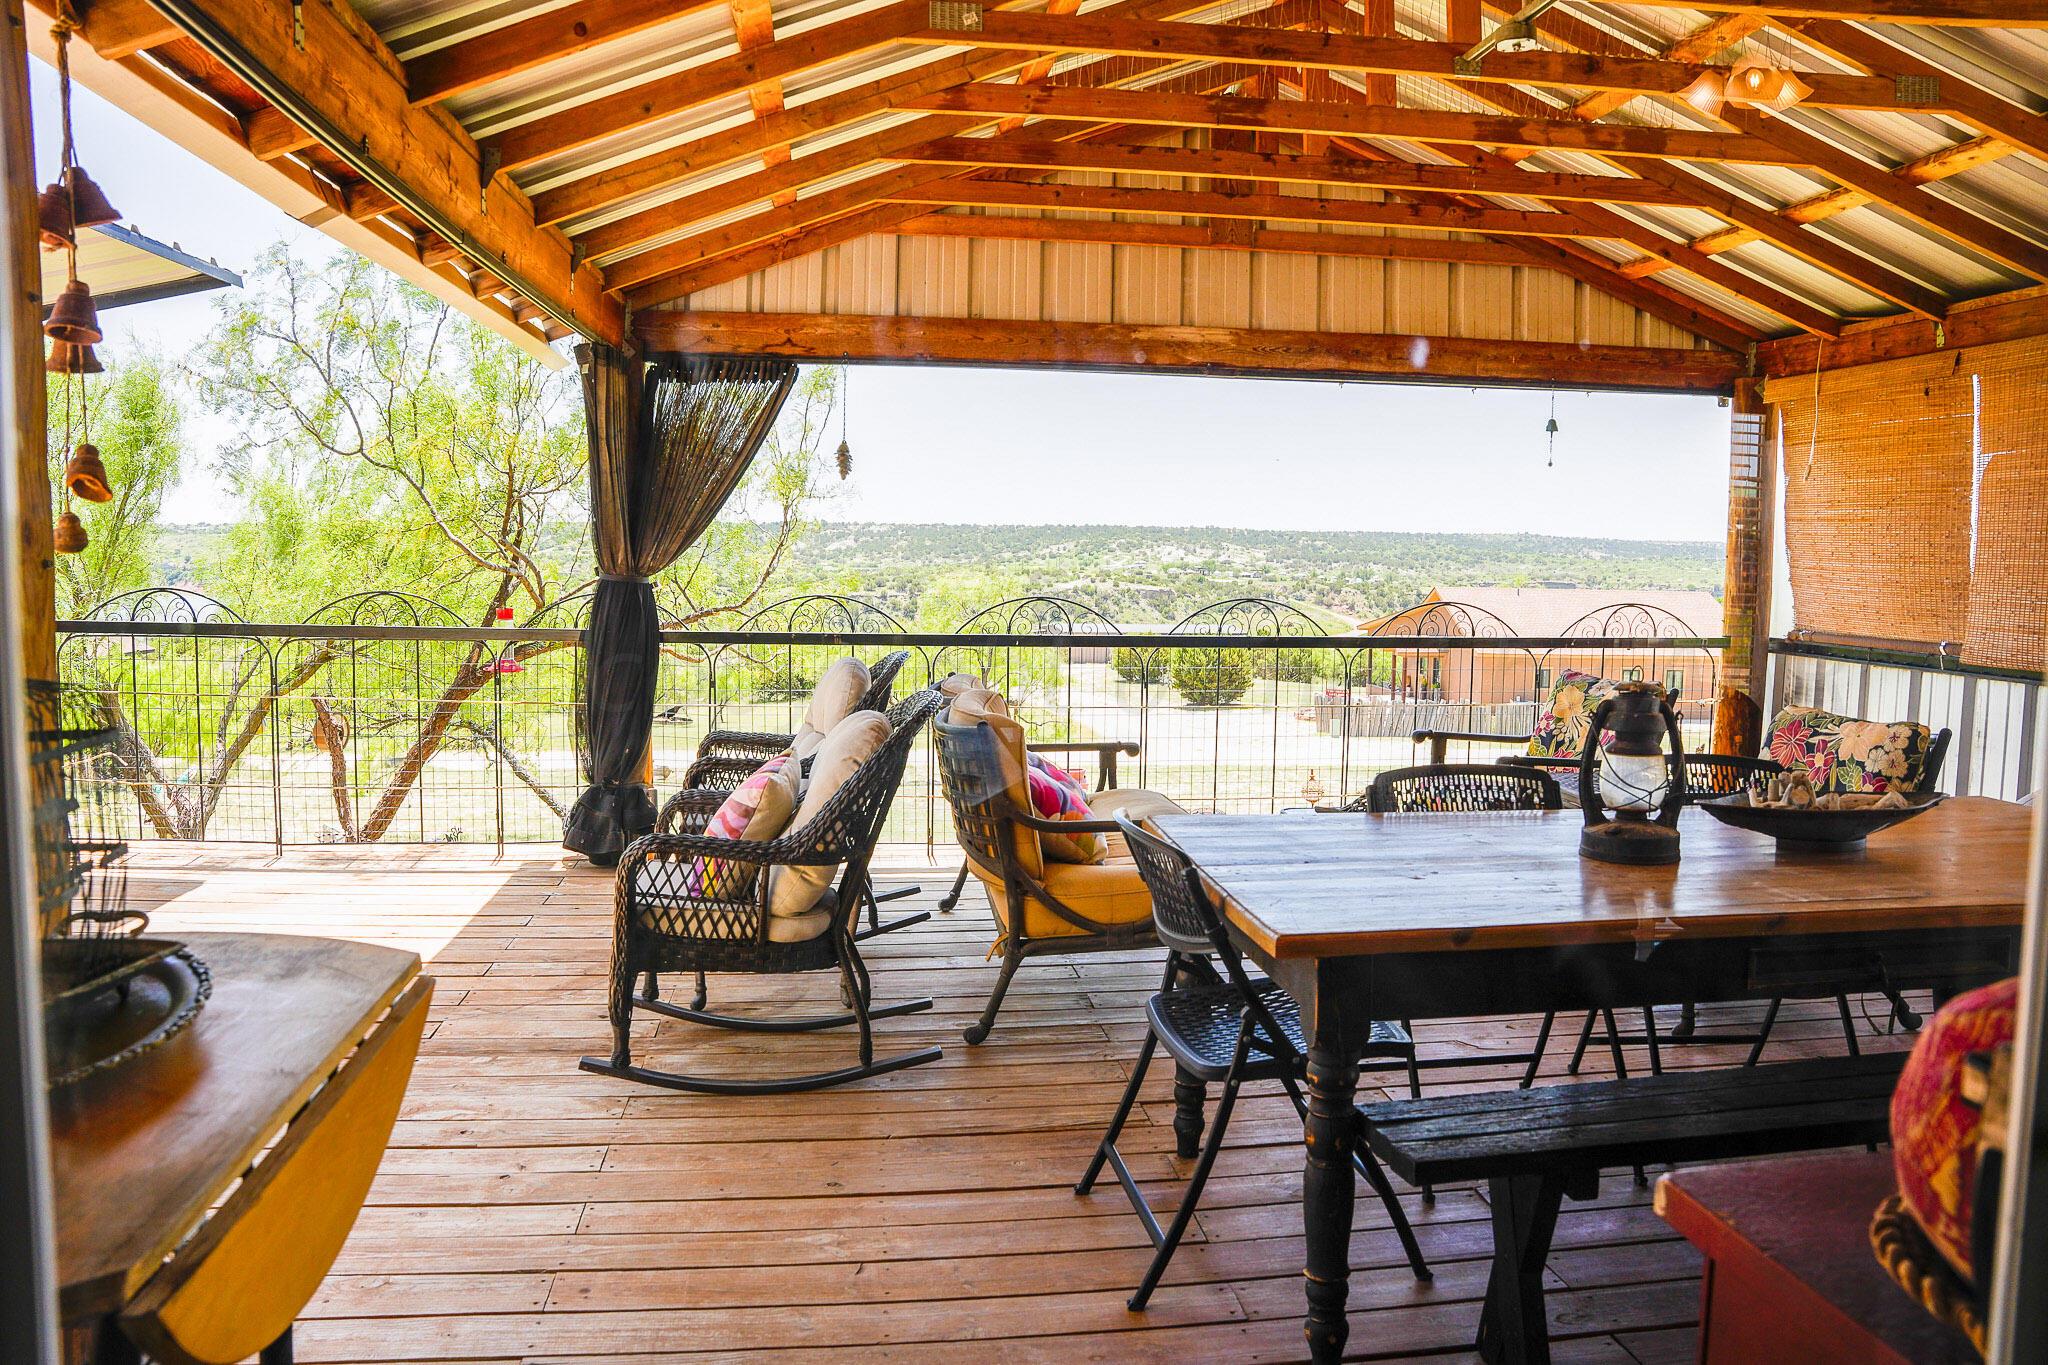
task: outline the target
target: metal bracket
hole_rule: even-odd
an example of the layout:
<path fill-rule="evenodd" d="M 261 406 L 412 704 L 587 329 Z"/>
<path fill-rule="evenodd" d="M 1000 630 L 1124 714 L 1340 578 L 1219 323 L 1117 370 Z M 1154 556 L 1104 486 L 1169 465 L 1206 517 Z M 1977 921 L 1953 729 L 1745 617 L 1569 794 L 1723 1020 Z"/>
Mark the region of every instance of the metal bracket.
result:
<path fill-rule="evenodd" d="M 1937 320 L 1933 322 L 1934 336 L 1934 345 L 1937 350 L 1945 348 L 1946 344 L 1945 327 L 1943 321 Z"/>
<path fill-rule="evenodd" d="M 571 285 L 573 290 L 575 275 L 579 272 L 587 257 L 587 248 L 584 242 L 580 240 L 572 240 L 570 265 Z"/>
<path fill-rule="evenodd" d="M 1482 73 L 1485 53 L 1476 56 L 1461 54 L 1453 58 L 1454 74 L 1467 77 L 1479 77 Z"/>
<path fill-rule="evenodd" d="M 1939 75 L 1899 75 L 1894 78 L 1894 98 L 1900 105 L 1928 106 L 1940 103 L 1942 98 L 1942 83 Z"/>
<path fill-rule="evenodd" d="M 295 50 L 303 52 L 306 46 L 306 31 L 303 16 L 303 0 L 291 0 L 292 39 Z"/>
<path fill-rule="evenodd" d="M 494 146 L 485 146 L 480 151 L 479 161 L 480 167 L 479 212 L 488 213 L 488 188 L 502 167 L 502 152 Z"/>
<path fill-rule="evenodd" d="M 984 26 L 983 6 L 975 0 L 928 0 L 927 26 L 933 30 L 960 32 L 981 32 Z"/>

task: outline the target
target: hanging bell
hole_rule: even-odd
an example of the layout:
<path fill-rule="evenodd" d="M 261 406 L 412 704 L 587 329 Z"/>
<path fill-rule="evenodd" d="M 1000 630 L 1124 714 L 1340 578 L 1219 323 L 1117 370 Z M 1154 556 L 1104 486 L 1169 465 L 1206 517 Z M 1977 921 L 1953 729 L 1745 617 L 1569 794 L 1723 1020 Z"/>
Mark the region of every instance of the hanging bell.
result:
<path fill-rule="evenodd" d="M 45 368 L 50 374 L 75 374 L 80 375 L 102 373 L 104 368 L 91 344 L 52 341 Z"/>
<path fill-rule="evenodd" d="M 74 164 L 66 168 L 64 175 L 70 191 L 73 224 L 75 228 L 86 228 L 117 223 L 122 216 L 82 166 Z"/>
<path fill-rule="evenodd" d="M 849 444 L 843 438 L 837 449 L 835 456 L 838 475 L 842 481 L 850 477 L 852 470 L 852 458 Z"/>
<path fill-rule="evenodd" d="M 75 246 L 75 229 L 70 196 L 61 182 L 53 182 L 41 191 L 38 198 L 39 234 L 41 244 L 45 250 L 57 250 Z"/>
<path fill-rule="evenodd" d="M 99 343 L 103 338 L 90 289 L 82 280 L 72 279 L 65 287 L 56 300 L 44 325 L 45 334 L 56 340 L 90 345 Z"/>
<path fill-rule="evenodd" d="M 88 545 L 88 536 L 82 523 L 75 513 L 67 512 L 58 517 L 53 534 L 53 547 L 57 553 L 74 554 L 83 550 Z"/>
<path fill-rule="evenodd" d="M 90 443 L 80 443 L 67 464 L 64 473 L 64 480 L 71 493 L 84 501 L 102 503 L 111 501 L 113 496 L 106 469 L 96 446 Z"/>

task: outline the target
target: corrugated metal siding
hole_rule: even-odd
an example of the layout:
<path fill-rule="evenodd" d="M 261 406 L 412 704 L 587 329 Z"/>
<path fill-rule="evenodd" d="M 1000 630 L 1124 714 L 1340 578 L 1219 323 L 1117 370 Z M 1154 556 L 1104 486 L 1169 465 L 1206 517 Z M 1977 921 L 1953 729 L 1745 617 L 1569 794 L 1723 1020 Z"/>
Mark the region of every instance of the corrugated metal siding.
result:
<path fill-rule="evenodd" d="M 1497 264 L 1368 259 L 1157 246 L 872 235 L 705 290 L 674 306 L 701 310 L 921 316 L 1057 322 L 1094 322 L 1347 332 L 1392 332 L 1475 338 L 1688 348 L 1699 344 L 1687 333 L 1548 269 Z"/>

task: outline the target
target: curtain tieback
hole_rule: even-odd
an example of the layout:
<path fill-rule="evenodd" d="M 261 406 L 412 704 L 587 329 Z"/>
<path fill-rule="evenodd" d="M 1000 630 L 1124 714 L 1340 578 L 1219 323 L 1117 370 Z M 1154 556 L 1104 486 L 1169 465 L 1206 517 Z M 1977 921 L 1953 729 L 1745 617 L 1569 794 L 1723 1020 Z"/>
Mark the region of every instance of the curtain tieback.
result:
<path fill-rule="evenodd" d="M 596 578 L 601 582 L 616 582 L 632 584 L 647 583 L 651 581 L 646 575 L 630 574 L 599 573 Z"/>

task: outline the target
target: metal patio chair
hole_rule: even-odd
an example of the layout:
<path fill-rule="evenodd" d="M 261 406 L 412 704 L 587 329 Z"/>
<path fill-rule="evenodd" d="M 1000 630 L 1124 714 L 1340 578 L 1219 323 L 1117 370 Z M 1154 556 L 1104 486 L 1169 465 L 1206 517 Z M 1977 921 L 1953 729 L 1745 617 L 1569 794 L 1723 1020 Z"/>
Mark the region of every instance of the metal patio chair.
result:
<path fill-rule="evenodd" d="M 876 1062 L 870 1022 L 931 1009 L 930 997 L 873 1008 L 869 974 L 858 953 L 853 926 L 874 845 L 903 774 L 911 745 L 940 701 L 935 692 L 908 699 L 912 708 L 882 745 L 803 828 L 766 842 L 720 839 L 697 834 L 657 833 L 638 840 L 623 855 L 617 872 L 614 953 L 608 1002 L 615 1046 L 609 1060 L 584 1057 L 582 1069 L 673 1089 L 720 1094 L 777 1094 L 828 1087 L 933 1061 L 943 1054 L 932 1047 Z M 635 1065 L 631 1056 L 630 1016 L 635 1008 L 706 1025 L 748 1032 L 789 1033 L 858 1025 L 860 1064 L 838 1070 L 767 1080 L 743 1080 L 685 1075 Z M 848 1013 L 798 1018 L 761 1018 L 713 1013 L 703 1009 L 705 971 L 774 975 L 838 969 Z M 828 927 L 813 936 L 783 942 L 789 919 L 769 913 L 771 868 L 797 866 L 842 868 L 837 884 L 819 904 L 830 911 Z M 658 974 L 670 970 L 698 973 L 698 994 L 689 1008 L 659 999 Z M 678 798 L 699 808 L 724 799 L 721 792 L 700 792 Z M 645 976 L 645 989 L 636 995 L 633 987 Z"/>
<path fill-rule="evenodd" d="M 934 719 L 940 778 L 954 820 L 956 835 L 974 871 L 985 883 L 1001 932 L 1002 968 L 981 1017 L 964 1032 L 970 1045 L 987 1038 L 1012 979 L 1024 959 L 1043 955 L 1122 950 L 1151 945 L 1154 941 L 1148 897 L 1133 865 L 1044 864 L 1035 872 L 1019 854 L 1019 841 L 1040 834 L 1116 833 L 1119 827 L 1111 820 L 1043 821 L 1012 800 L 996 733 L 985 723 L 960 726 Z M 1097 899 L 1117 912 L 1114 920 L 1092 916 L 1062 899 L 1059 886 L 1085 881 Z"/>
<path fill-rule="evenodd" d="M 1183 851 L 1121 815 L 1115 819 L 1151 895 L 1153 931 L 1168 951 L 1161 987 L 1146 1003 L 1148 1031 L 1117 1109 L 1075 1190 L 1089 1195 L 1105 1164 L 1111 1168 L 1146 1230 L 1156 1252 L 1128 1305 L 1134 1312 L 1145 1308 L 1191 1220 L 1224 1141 L 1240 1087 L 1247 1082 L 1278 1080 L 1302 1119 L 1308 1112 L 1301 1086 L 1307 1063 L 1299 1008 L 1285 991 L 1267 978 L 1250 976 L 1197 869 Z M 1221 1083 L 1222 1091 L 1172 1223 L 1163 1229 L 1116 1146 L 1160 1045 L 1174 1058 L 1178 1076 L 1176 1130 L 1184 1139 L 1202 1130 L 1201 1106 L 1207 1084 Z M 1383 1202 L 1416 1279 L 1432 1278 L 1405 1212 L 1373 1154 L 1362 1140 L 1353 1145 L 1352 1163 Z M 1374 1023 L 1362 1066 L 1398 1069 L 1409 1065 L 1414 1046 L 1405 1030 L 1391 1023 Z"/>

